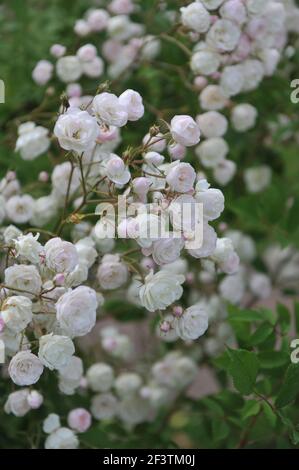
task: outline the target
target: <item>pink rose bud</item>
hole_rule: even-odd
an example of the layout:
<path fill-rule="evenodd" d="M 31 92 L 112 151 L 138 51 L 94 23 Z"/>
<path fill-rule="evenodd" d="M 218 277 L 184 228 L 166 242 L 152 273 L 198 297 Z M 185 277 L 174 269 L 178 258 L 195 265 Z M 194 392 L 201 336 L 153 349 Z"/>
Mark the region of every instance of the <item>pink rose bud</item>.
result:
<path fill-rule="evenodd" d="M 170 331 L 171 327 L 170 323 L 168 321 L 164 321 L 160 324 L 160 328 L 161 332 L 166 333 Z"/>
<path fill-rule="evenodd" d="M 78 49 L 77 53 L 77 57 L 82 61 L 85 62 L 89 62 L 93 60 L 97 55 L 97 50 L 95 46 L 91 44 L 86 44 Z"/>
<path fill-rule="evenodd" d="M 213 24 L 219 19 L 217 15 L 211 15 L 210 18 L 211 24 Z"/>
<path fill-rule="evenodd" d="M 189 271 L 186 275 L 186 282 L 190 284 L 192 284 L 194 280 L 194 273 L 190 272 Z"/>
<path fill-rule="evenodd" d="M 151 181 L 148 179 L 144 177 L 137 177 L 139 178 L 135 178 L 132 182 L 134 192 L 138 194 L 147 194 L 151 185 Z"/>
<path fill-rule="evenodd" d="M 82 88 L 80 84 L 78 83 L 72 83 L 67 86 L 66 92 L 69 98 L 80 98 L 82 94 Z"/>
<path fill-rule="evenodd" d="M 112 352 L 114 350 L 117 345 L 117 343 L 114 338 L 110 337 L 108 337 L 103 339 L 103 346 L 106 351 L 108 351 Z"/>
<path fill-rule="evenodd" d="M 44 182 L 44 183 L 48 182 L 49 178 L 49 176 L 48 172 L 44 171 L 43 171 L 39 173 L 38 179 L 40 182 Z"/>
<path fill-rule="evenodd" d="M 154 268 L 155 264 L 152 258 L 150 257 L 143 257 L 140 263 L 142 268 L 148 271 L 149 271 Z"/>
<path fill-rule="evenodd" d="M 85 377 L 81 377 L 80 382 L 80 388 L 85 389 L 87 389 L 88 385 L 87 379 Z"/>
<path fill-rule="evenodd" d="M 182 316 L 183 312 L 183 308 L 180 306 L 174 306 L 173 308 L 173 312 L 172 312 L 174 316 L 178 317 Z"/>
<path fill-rule="evenodd" d="M 207 78 L 202 76 L 196 76 L 194 80 L 194 85 L 198 90 L 202 90 L 203 89 L 207 86 L 208 82 Z"/>
<path fill-rule="evenodd" d="M 228 228 L 228 226 L 225 222 L 221 222 L 219 225 L 219 229 L 221 232 L 225 232 Z"/>
<path fill-rule="evenodd" d="M 131 0 L 112 0 L 108 7 L 111 12 L 116 15 L 128 15 L 134 11 L 134 5 Z"/>
<path fill-rule="evenodd" d="M 91 425 L 91 415 L 86 409 L 82 408 L 76 408 L 78 409 L 73 409 L 68 415 L 67 421 L 70 428 L 80 433 L 86 432 L 89 428 Z"/>
<path fill-rule="evenodd" d="M 221 73 L 220 72 L 216 72 L 211 75 L 211 76 L 214 80 L 218 80 L 221 76 Z"/>
<path fill-rule="evenodd" d="M 50 48 L 50 52 L 55 58 L 59 58 L 61 57 L 65 54 L 66 50 L 66 47 L 60 44 L 55 44 Z"/>
<path fill-rule="evenodd" d="M 184 158 L 186 154 L 186 147 L 180 144 L 173 144 L 168 146 L 168 152 L 171 157 L 175 160 L 180 160 Z"/>
<path fill-rule="evenodd" d="M 54 280 L 56 285 L 60 285 L 60 286 L 64 284 L 65 280 L 65 275 L 63 273 L 59 273 L 55 276 Z"/>
<path fill-rule="evenodd" d="M 32 409 L 37 409 L 42 405 L 43 401 L 43 397 L 38 391 L 34 390 L 30 392 L 27 398 L 27 401 L 29 405 Z"/>

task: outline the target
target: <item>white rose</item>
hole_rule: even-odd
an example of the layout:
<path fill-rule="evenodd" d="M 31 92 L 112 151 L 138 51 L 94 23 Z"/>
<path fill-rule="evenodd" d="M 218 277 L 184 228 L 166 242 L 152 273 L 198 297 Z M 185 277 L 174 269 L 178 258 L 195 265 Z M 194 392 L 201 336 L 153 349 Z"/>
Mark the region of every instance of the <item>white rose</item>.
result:
<path fill-rule="evenodd" d="M 202 134 L 208 139 L 214 137 L 222 137 L 227 131 L 228 126 L 228 122 L 225 116 L 220 113 L 216 111 L 209 111 L 197 116 L 196 120 L 200 128 Z"/>
<path fill-rule="evenodd" d="M 55 369 L 59 369 L 67 366 L 70 362 L 70 360 L 75 351 L 74 345 L 71 339 L 67 336 L 55 335 L 53 333 L 46 335 L 42 336 L 39 340 L 39 347 L 38 356 L 43 365 L 47 367 L 51 370 Z"/>
<path fill-rule="evenodd" d="M 116 95 L 109 93 L 105 92 L 95 96 L 92 106 L 96 117 L 99 121 L 110 126 L 123 127 L 127 122 L 128 118 L 128 114 L 126 110 L 120 102 L 118 97 Z"/>
<path fill-rule="evenodd" d="M 246 7 L 249 13 L 253 15 L 261 15 L 263 12 L 269 0 L 247 0 L 246 5 Z"/>
<path fill-rule="evenodd" d="M 236 172 L 236 166 L 235 162 L 228 160 L 224 160 L 218 164 L 213 170 L 213 176 L 216 182 L 221 185 L 224 186 L 229 183 L 234 176 Z"/>
<path fill-rule="evenodd" d="M 120 256 L 116 254 L 117 255 L 105 255 L 102 260 L 101 264 L 99 266 L 97 274 L 97 278 L 100 285 L 103 289 L 108 290 L 114 289 L 118 288 L 127 282 L 128 276 L 128 271 L 126 265 L 120 261 Z"/>
<path fill-rule="evenodd" d="M 72 170 L 71 163 L 68 161 L 61 164 L 56 165 L 52 173 L 51 179 L 53 188 L 53 196 L 56 196 L 59 200 L 63 198 L 64 199 L 67 192 L 69 179 L 70 179 L 70 174 Z M 78 168 L 75 168 L 70 185 L 69 194 L 73 195 L 78 188 L 80 184 L 80 174 Z"/>
<path fill-rule="evenodd" d="M 201 190 L 196 192 L 196 200 L 203 204 L 203 210 L 204 218 L 208 221 L 214 220 L 219 218 L 224 209 L 224 197 L 223 193 L 219 190 L 214 188 L 210 188 L 203 191 Z"/>
<path fill-rule="evenodd" d="M 23 295 L 30 298 L 34 296 L 39 294 L 41 290 L 42 282 L 40 275 L 36 267 L 31 265 L 21 265 L 14 265 L 5 269 L 5 284 L 10 287 L 23 291 L 22 294 Z"/>
<path fill-rule="evenodd" d="M 76 54 L 79 59 L 84 62 L 89 62 L 93 60 L 93 59 L 97 57 L 97 51 L 96 47 L 92 44 L 85 44 L 78 49 Z"/>
<path fill-rule="evenodd" d="M 115 381 L 114 386 L 119 397 L 123 398 L 122 397 L 131 395 L 136 393 L 140 388 L 142 384 L 142 380 L 140 376 L 138 374 L 134 373 L 122 373 L 117 377 Z"/>
<path fill-rule="evenodd" d="M 109 13 L 104 9 L 93 9 L 88 11 L 88 13 L 86 17 L 87 23 L 91 31 L 98 32 L 99 32 L 106 28 L 108 21 L 109 17 Z"/>
<path fill-rule="evenodd" d="M 114 154 L 111 154 L 110 159 L 107 161 L 106 166 L 106 172 L 109 179 L 110 180 L 116 184 L 121 185 L 128 183 L 131 178 L 130 172 L 124 162 L 121 158 Z"/>
<path fill-rule="evenodd" d="M 35 384 L 39 379 L 43 372 L 43 366 L 40 360 L 35 355 L 28 351 L 21 351 L 16 354 L 11 360 L 8 369 L 9 374 L 13 382 L 18 385 L 22 386 Z"/>
<path fill-rule="evenodd" d="M 19 295 L 7 298 L 2 305 L 1 310 L 1 315 L 4 322 L 7 328 L 14 333 L 19 333 L 25 329 L 27 325 L 31 322 L 32 318 L 32 303 L 30 299 L 23 296 Z"/>
<path fill-rule="evenodd" d="M 192 71 L 196 74 L 206 75 L 210 75 L 214 73 L 219 69 L 221 57 L 217 52 L 210 50 L 199 50 L 192 55 L 190 64 Z"/>
<path fill-rule="evenodd" d="M 79 441 L 77 437 L 74 432 L 70 429 L 65 427 L 61 427 L 50 434 L 47 438 L 45 442 L 45 449 L 77 449 L 79 445 Z"/>
<path fill-rule="evenodd" d="M 264 66 L 262 62 L 258 60 L 252 60 L 248 59 L 242 64 L 244 80 L 243 84 L 242 91 L 251 91 L 257 88 L 264 76 L 265 70 Z"/>
<path fill-rule="evenodd" d="M 66 56 L 59 58 L 56 64 L 56 71 L 57 75 L 61 81 L 67 83 L 71 82 L 75 82 L 81 77 L 82 73 L 82 67 L 79 59 L 75 56 Z"/>
<path fill-rule="evenodd" d="M 169 238 L 167 239 L 162 239 L 154 242 L 152 256 L 155 263 L 161 266 L 167 264 L 171 263 L 178 259 L 180 255 L 180 252 L 185 244 L 181 238 Z"/>
<path fill-rule="evenodd" d="M 23 224 L 28 222 L 31 218 L 33 214 L 34 200 L 30 195 L 25 194 L 23 195 L 17 195 L 10 197 L 6 203 L 6 213 L 8 218 L 13 222 L 19 224 Z"/>
<path fill-rule="evenodd" d="M 219 291 L 222 297 L 227 301 L 235 305 L 239 303 L 242 299 L 245 293 L 245 284 L 243 275 L 238 273 L 233 275 L 227 276 L 220 282 L 219 287 Z"/>
<path fill-rule="evenodd" d="M 79 109 L 71 107 L 66 113 L 59 116 L 54 128 L 54 133 L 58 140 L 61 147 L 66 150 L 71 150 L 78 153 L 84 152 L 94 146 L 98 131 L 98 126 L 96 120 L 86 111 L 82 111 Z"/>
<path fill-rule="evenodd" d="M 185 280 L 184 275 L 172 275 L 163 269 L 155 274 L 152 272 L 145 277 L 145 284 L 141 286 L 139 294 L 142 306 L 153 313 L 156 310 L 164 310 L 181 297 L 183 293 L 183 289 L 181 285 Z"/>
<path fill-rule="evenodd" d="M 172 190 L 180 193 L 184 193 L 190 191 L 193 187 L 194 182 L 196 178 L 196 173 L 192 166 L 188 163 L 179 163 L 175 162 L 170 168 L 167 172 L 166 180 Z"/>
<path fill-rule="evenodd" d="M 257 109 L 252 105 L 245 103 L 237 105 L 232 109 L 231 119 L 234 129 L 240 132 L 245 132 L 255 126 L 257 115 Z"/>
<path fill-rule="evenodd" d="M 78 286 L 86 281 L 88 277 L 88 266 L 82 262 L 78 262 L 80 263 L 76 265 L 75 269 L 68 274 L 67 275 L 65 279 L 64 285 L 67 287 L 74 287 Z"/>
<path fill-rule="evenodd" d="M 137 396 L 131 396 L 123 399 L 120 403 L 118 413 L 119 411 L 119 418 L 127 425 L 131 427 L 146 421 L 149 419 L 150 413 L 150 409 L 149 402 Z"/>
<path fill-rule="evenodd" d="M 213 227 L 209 226 L 206 222 L 203 225 L 203 236 L 202 245 L 198 248 L 194 248 L 188 249 L 188 252 L 192 257 L 197 258 L 204 258 L 209 256 L 213 254 L 215 250 L 216 246 L 217 239 L 217 235 Z"/>
<path fill-rule="evenodd" d="M 50 62 L 46 60 L 42 60 L 38 61 L 35 67 L 32 72 L 32 77 L 36 84 L 42 86 L 49 82 L 49 81 L 52 77 L 53 69 L 53 64 Z"/>
<path fill-rule="evenodd" d="M 19 390 L 14 392 L 9 395 L 7 400 L 4 406 L 4 411 L 7 413 L 11 413 L 17 417 L 22 417 L 26 415 L 30 410 L 30 406 L 28 402 L 29 389 L 22 389 L 24 390 Z"/>
<path fill-rule="evenodd" d="M 22 233 L 18 228 L 13 225 L 10 225 L 6 227 L 3 233 L 3 235 L 5 243 L 9 243 L 13 242 L 13 240 L 22 235 Z"/>
<path fill-rule="evenodd" d="M 87 76 L 91 78 L 97 78 L 101 76 L 103 74 L 104 70 L 104 64 L 103 60 L 99 57 L 95 57 L 92 61 L 84 62 L 83 61 L 82 67 L 83 73 Z"/>
<path fill-rule="evenodd" d="M 50 144 L 50 140 L 48 136 L 48 129 L 41 126 L 37 126 L 33 123 L 29 123 L 34 125 L 31 128 L 27 128 L 27 132 L 22 132 L 24 124 L 18 128 L 19 136 L 16 143 L 15 151 L 20 152 L 22 158 L 25 160 L 33 160 L 44 153 L 49 149 Z"/>
<path fill-rule="evenodd" d="M 197 339 L 205 333 L 208 327 L 208 315 L 206 311 L 202 306 L 198 305 L 194 305 L 194 306 L 187 308 L 184 312 L 181 317 L 175 319 L 175 329 L 178 336 L 185 341 Z"/>
<path fill-rule="evenodd" d="M 208 139 L 201 143 L 195 150 L 196 155 L 198 156 L 202 165 L 208 168 L 215 168 L 219 163 L 223 162 L 229 150 L 228 145 L 224 139 L 220 137 L 214 137 L 209 139 Z"/>
<path fill-rule="evenodd" d="M 250 236 L 245 235 L 241 232 L 237 230 L 229 230 L 225 235 L 232 240 L 233 245 L 241 260 L 245 262 L 249 262 L 253 260 L 256 255 L 256 251 L 255 244 L 253 240 Z"/>
<path fill-rule="evenodd" d="M 230 51 L 234 50 L 238 43 L 241 35 L 241 31 L 239 27 L 233 22 L 229 20 L 223 19 L 218 19 L 212 26 L 207 34 L 207 44 L 211 47 L 216 49 L 222 52 Z"/>
<path fill-rule="evenodd" d="M 40 262 L 40 256 L 43 251 L 42 245 L 38 242 L 39 234 L 33 235 L 31 232 L 26 235 L 21 235 L 15 240 L 16 256 L 21 256 L 25 258 L 32 263 L 37 264 Z"/>
<path fill-rule="evenodd" d="M 95 419 L 102 420 L 108 420 L 113 418 L 117 414 L 118 408 L 118 401 L 114 395 L 110 393 L 104 393 L 96 395 L 92 398 L 91 407 L 91 412 Z"/>
<path fill-rule="evenodd" d="M 31 216 L 30 223 L 37 227 L 42 227 L 49 223 L 56 213 L 57 213 L 58 207 L 57 201 L 53 195 L 45 196 L 34 200 L 33 213 L 32 218 Z"/>
<path fill-rule="evenodd" d="M 57 318 L 58 321 L 63 330 L 71 337 L 82 336 L 86 335 L 94 327 L 96 320 L 97 299 L 96 292 L 91 288 L 84 286 L 80 286 L 72 290 L 67 292 L 61 296 L 56 304 Z"/>
<path fill-rule="evenodd" d="M 245 23 L 247 18 L 247 14 L 245 5 L 243 4 L 242 0 L 227 0 L 221 7 L 220 11 L 221 17 L 236 22 L 241 25 Z"/>
<path fill-rule="evenodd" d="M 207 110 L 213 111 L 222 109 L 226 106 L 227 100 L 220 86 L 216 85 L 209 85 L 204 88 L 200 94 L 199 99 L 200 105 L 202 109 Z"/>
<path fill-rule="evenodd" d="M 114 381 L 114 373 L 112 368 L 108 364 L 102 363 L 96 363 L 91 366 L 87 371 L 86 376 L 89 387 L 94 391 L 99 392 L 106 392 L 111 389 Z"/>
<path fill-rule="evenodd" d="M 257 298 L 262 299 L 266 299 L 270 297 L 272 289 L 270 278 L 266 274 L 260 273 L 254 273 L 250 278 L 249 282 L 249 286 L 251 291 Z"/>
<path fill-rule="evenodd" d="M 246 169 L 244 173 L 244 178 L 247 190 L 251 193 L 257 193 L 265 189 L 270 184 L 272 176 L 272 172 L 271 168 L 265 165 L 260 166 Z"/>
<path fill-rule="evenodd" d="M 210 23 L 210 15 L 201 3 L 197 2 L 194 2 L 185 7 L 180 8 L 181 14 L 181 19 L 184 26 L 195 31 L 199 33 L 205 33 L 209 29 Z"/>
<path fill-rule="evenodd" d="M 144 108 L 141 95 L 137 92 L 128 88 L 126 91 L 122 93 L 119 97 L 119 101 L 121 105 L 125 110 L 127 112 L 129 121 L 136 121 L 140 119 L 144 114 Z"/>
<path fill-rule="evenodd" d="M 79 263 L 86 265 L 88 269 L 89 268 L 94 264 L 97 258 L 98 254 L 95 248 L 94 247 L 95 244 L 91 237 L 85 237 L 78 241 L 75 246 L 78 254 L 79 259 Z"/>
<path fill-rule="evenodd" d="M 83 375 L 83 365 L 82 360 L 78 357 L 72 356 L 69 363 L 66 367 L 62 367 L 59 371 L 59 390 L 63 393 L 68 395 L 72 395 L 79 386 Z"/>
<path fill-rule="evenodd" d="M 197 124 L 190 116 L 186 115 L 177 115 L 172 118 L 170 125 L 170 131 L 173 139 L 176 142 L 187 147 L 195 145 L 199 142 L 200 138 L 200 132 L 199 128 Z"/>
<path fill-rule="evenodd" d="M 234 96 L 240 93 L 242 89 L 244 81 L 244 70 L 242 66 L 238 65 L 234 65 L 230 66 L 226 66 L 223 70 L 221 75 L 220 84 L 224 95 L 228 97 Z"/>
<path fill-rule="evenodd" d="M 71 242 L 63 241 L 60 237 L 56 237 L 49 240 L 44 246 L 46 259 L 46 264 L 48 268 L 58 273 L 68 273 L 74 270 L 79 260 L 77 251 L 75 246 Z"/>
<path fill-rule="evenodd" d="M 60 423 L 60 419 L 58 415 L 53 413 L 52 413 L 47 416 L 47 417 L 43 422 L 43 431 L 48 434 L 50 434 L 59 428 L 60 428 L 61 424 Z"/>
<path fill-rule="evenodd" d="M 237 254 L 234 249 L 232 242 L 229 238 L 218 238 L 217 241 L 216 248 L 214 252 L 212 257 L 222 271 L 228 274 L 233 274 L 237 272 L 239 267 L 239 258 Z"/>

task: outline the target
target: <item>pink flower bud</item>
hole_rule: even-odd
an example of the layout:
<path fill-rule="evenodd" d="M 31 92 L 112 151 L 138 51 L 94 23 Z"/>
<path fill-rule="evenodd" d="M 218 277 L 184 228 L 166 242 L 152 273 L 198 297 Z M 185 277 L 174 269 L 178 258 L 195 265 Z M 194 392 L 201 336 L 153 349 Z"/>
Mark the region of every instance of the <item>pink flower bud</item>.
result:
<path fill-rule="evenodd" d="M 93 60 L 97 55 L 97 50 L 95 46 L 91 44 L 86 44 L 78 49 L 77 53 L 77 57 L 82 61 L 85 62 L 89 62 Z"/>
<path fill-rule="evenodd" d="M 60 286 L 64 284 L 65 280 L 65 275 L 62 273 L 58 273 L 55 277 L 54 279 L 55 283 L 55 284 Z"/>
<path fill-rule="evenodd" d="M 173 308 L 173 312 L 172 312 L 174 316 L 178 317 L 182 316 L 183 312 L 183 308 L 180 306 L 174 306 Z"/>
<path fill-rule="evenodd" d="M 194 281 L 194 273 L 192 272 L 188 272 L 186 275 L 186 281 L 188 284 L 192 284 Z"/>
<path fill-rule="evenodd" d="M 69 98 L 80 98 L 82 94 L 82 88 L 80 84 L 78 83 L 72 83 L 67 86 L 66 92 Z"/>
<path fill-rule="evenodd" d="M 144 177 L 137 177 L 139 178 L 135 178 L 132 182 L 134 192 L 138 194 L 143 194 L 141 195 L 147 194 L 151 184 L 151 181 L 148 179 Z"/>
<path fill-rule="evenodd" d="M 164 321 L 160 324 L 160 328 L 161 332 L 166 333 L 170 331 L 171 327 L 170 323 L 168 321 Z"/>
<path fill-rule="evenodd" d="M 80 433 L 86 432 L 89 428 L 91 425 L 91 415 L 86 409 L 82 408 L 76 408 L 78 409 L 73 409 L 69 414 L 67 420 L 68 420 L 68 424 L 70 428 Z"/>
<path fill-rule="evenodd" d="M 55 44 L 50 48 L 50 52 L 55 58 L 59 58 L 61 57 L 65 54 L 66 50 L 66 47 L 60 44 Z"/>
<path fill-rule="evenodd" d="M 202 76 L 196 76 L 194 80 L 194 86 L 199 90 L 201 90 L 207 86 L 208 82 L 207 78 Z"/>
<path fill-rule="evenodd" d="M 27 398 L 27 401 L 29 405 L 32 409 L 37 409 L 42 405 L 43 401 L 43 397 L 38 391 L 34 390 L 30 392 Z"/>
<path fill-rule="evenodd" d="M 38 179 L 40 182 L 44 182 L 44 183 L 48 182 L 49 178 L 49 176 L 48 172 L 44 171 L 43 171 L 39 173 Z"/>
<path fill-rule="evenodd" d="M 184 158 L 186 154 L 186 147 L 180 144 L 173 144 L 168 146 L 168 151 L 171 157 L 175 160 L 179 160 Z"/>
<path fill-rule="evenodd" d="M 143 257 L 140 263 L 142 268 L 148 271 L 151 271 L 149 270 L 154 269 L 155 264 L 152 258 L 150 257 Z"/>

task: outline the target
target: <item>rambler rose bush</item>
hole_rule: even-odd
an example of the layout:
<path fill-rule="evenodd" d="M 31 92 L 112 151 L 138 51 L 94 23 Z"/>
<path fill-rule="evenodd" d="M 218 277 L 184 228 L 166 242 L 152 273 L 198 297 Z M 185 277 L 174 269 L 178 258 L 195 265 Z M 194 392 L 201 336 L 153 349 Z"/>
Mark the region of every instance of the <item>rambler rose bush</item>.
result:
<path fill-rule="evenodd" d="M 280 117 L 261 124 L 262 107 L 252 91 L 262 89 L 270 76 L 276 77 L 278 64 L 290 50 L 288 33 L 298 33 L 294 20 L 299 11 L 291 1 L 230 0 L 183 2 L 144 2 L 144 8 L 130 0 L 113 0 L 89 9 L 71 25 L 75 33 L 59 43 L 49 44 L 50 56 L 34 64 L 31 80 L 43 91 L 44 99 L 8 124 L 8 136 L 13 142 L 17 161 L 26 171 L 15 171 L 12 164 L 0 183 L 1 261 L 0 339 L 5 343 L 6 364 L 3 368 L 3 409 L 0 419 L 13 428 L 31 423 L 32 434 L 20 444 L 9 430 L 8 444 L 55 449 L 86 447 L 178 446 L 215 447 L 295 446 L 299 443 L 297 427 L 298 413 L 291 405 L 297 396 L 296 364 L 290 364 L 288 338 L 291 322 L 288 308 L 278 305 L 276 313 L 255 305 L 277 295 L 296 294 L 299 275 L 296 236 L 293 219 L 299 196 L 282 188 L 279 194 L 274 190 L 272 161 L 258 156 L 244 163 L 240 157 L 246 145 L 271 147 L 273 141 L 284 142 L 294 138 L 293 129 L 281 135 L 278 130 L 290 121 Z M 198 390 L 205 379 L 201 374 L 207 365 L 213 396 L 204 399 Z M 285 213 L 276 235 L 274 219 L 279 208 Z M 139 427 L 144 434 L 144 442 L 140 443 Z M 260 126 L 261 136 L 253 143 Z M 217 186 L 228 186 L 223 193 Z M 291 71 L 282 69 L 287 78 Z"/>

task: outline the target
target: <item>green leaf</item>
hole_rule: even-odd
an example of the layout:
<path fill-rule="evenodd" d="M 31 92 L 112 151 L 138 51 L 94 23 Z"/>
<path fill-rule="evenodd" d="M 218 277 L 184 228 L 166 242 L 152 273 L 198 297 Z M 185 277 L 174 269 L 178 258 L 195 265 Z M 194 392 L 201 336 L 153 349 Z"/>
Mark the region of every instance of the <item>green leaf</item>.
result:
<path fill-rule="evenodd" d="M 257 415 L 259 413 L 261 406 L 260 402 L 259 402 L 255 400 L 247 400 L 241 412 L 242 419 L 245 420 L 250 417 L 253 416 Z"/>
<path fill-rule="evenodd" d="M 228 436 L 229 432 L 229 427 L 225 421 L 217 419 L 212 421 L 212 434 L 215 441 L 219 441 L 224 439 Z"/>
<path fill-rule="evenodd" d="M 238 350 L 228 349 L 227 351 L 231 361 L 229 367 L 228 372 L 232 375 L 234 384 L 237 390 L 241 393 L 245 395 L 250 394 L 253 390 L 255 385 L 258 372 L 259 368 L 259 363 L 256 353 L 245 350 L 240 349 Z"/>
<path fill-rule="evenodd" d="M 289 361 L 289 356 L 285 352 L 277 351 L 265 351 L 258 354 L 258 358 L 260 363 L 260 367 L 263 369 L 273 369 L 281 367 L 286 365 Z"/>
<path fill-rule="evenodd" d="M 273 326 L 269 324 L 265 323 L 258 328 L 256 330 L 249 340 L 250 344 L 254 346 L 264 342 L 271 334 L 273 331 Z"/>
<path fill-rule="evenodd" d="M 277 416 L 276 415 L 269 404 L 267 402 L 263 402 L 262 405 L 265 416 L 267 419 L 271 427 L 274 428 L 276 424 L 277 420 Z"/>
<path fill-rule="evenodd" d="M 299 392 L 299 364 L 290 364 L 285 375 L 282 386 L 278 395 L 275 403 L 277 408 L 281 408 L 287 405 L 295 399 Z"/>
<path fill-rule="evenodd" d="M 290 327 L 290 323 L 291 319 L 289 310 L 288 309 L 285 305 L 279 304 L 277 307 L 278 319 L 280 328 L 282 333 L 284 334 L 288 332 Z"/>

